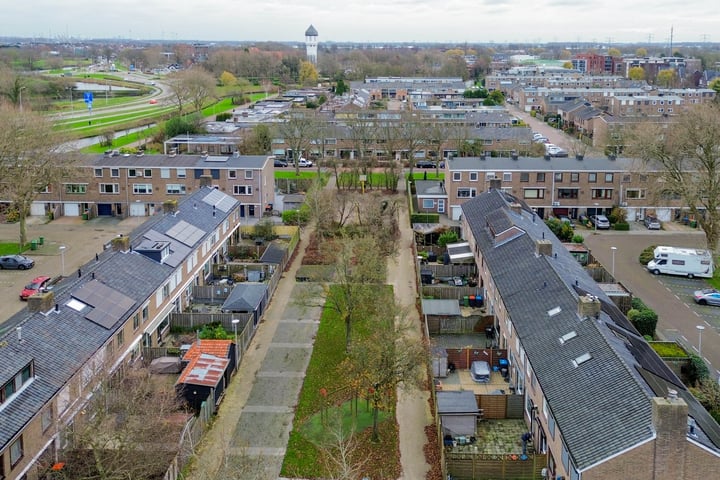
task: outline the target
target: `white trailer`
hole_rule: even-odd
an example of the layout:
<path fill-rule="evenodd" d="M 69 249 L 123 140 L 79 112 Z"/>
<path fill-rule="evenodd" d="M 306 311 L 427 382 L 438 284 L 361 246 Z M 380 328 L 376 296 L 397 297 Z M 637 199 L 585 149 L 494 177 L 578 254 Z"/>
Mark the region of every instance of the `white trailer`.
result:
<path fill-rule="evenodd" d="M 682 248 L 667 246 L 657 246 L 654 251 L 654 259 L 647 264 L 647 270 L 656 275 L 661 274 L 665 274 L 686 276 L 689 278 L 699 277 L 710 278 L 713 276 L 713 259 L 709 250 L 689 248 Z"/>

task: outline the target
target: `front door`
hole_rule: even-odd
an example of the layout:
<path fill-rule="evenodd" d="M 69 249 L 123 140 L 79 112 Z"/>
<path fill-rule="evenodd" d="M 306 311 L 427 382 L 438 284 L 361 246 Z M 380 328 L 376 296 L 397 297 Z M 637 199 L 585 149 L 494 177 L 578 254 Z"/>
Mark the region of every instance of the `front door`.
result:
<path fill-rule="evenodd" d="M 438 205 L 437 209 L 438 213 L 445 213 L 445 200 L 443 199 L 438 199 Z"/>

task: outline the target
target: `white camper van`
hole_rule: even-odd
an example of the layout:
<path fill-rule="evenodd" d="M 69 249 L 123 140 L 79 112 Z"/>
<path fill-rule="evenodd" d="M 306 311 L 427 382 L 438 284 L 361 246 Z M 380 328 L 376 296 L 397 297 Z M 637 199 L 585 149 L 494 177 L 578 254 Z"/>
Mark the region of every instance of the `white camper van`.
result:
<path fill-rule="evenodd" d="M 713 275 L 713 261 L 711 253 L 707 250 L 688 248 L 682 248 L 666 246 L 657 246 L 654 251 L 654 259 L 647 264 L 647 270 L 656 275 L 661 274 L 666 274 L 686 276 L 689 278 L 700 277 L 711 278 Z"/>

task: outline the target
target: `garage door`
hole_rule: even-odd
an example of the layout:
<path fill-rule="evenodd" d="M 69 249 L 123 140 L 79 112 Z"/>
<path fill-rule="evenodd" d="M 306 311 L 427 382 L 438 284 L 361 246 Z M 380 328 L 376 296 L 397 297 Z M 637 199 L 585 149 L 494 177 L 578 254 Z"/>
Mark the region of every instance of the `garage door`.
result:
<path fill-rule="evenodd" d="M 129 215 L 137 217 L 138 216 L 146 216 L 145 204 L 143 203 L 132 203 L 131 205 L 130 203 Z"/>
<path fill-rule="evenodd" d="M 44 216 L 46 211 L 45 208 L 45 203 L 41 202 L 34 202 L 31 204 L 30 215 L 35 216 Z"/>
<path fill-rule="evenodd" d="M 98 212 L 98 216 L 111 216 L 112 214 L 112 204 L 107 204 L 99 203 L 98 205 L 97 203 Z"/>
<path fill-rule="evenodd" d="M 80 204 L 72 203 L 68 203 L 64 204 L 64 215 L 66 216 L 75 217 L 80 216 Z"/>

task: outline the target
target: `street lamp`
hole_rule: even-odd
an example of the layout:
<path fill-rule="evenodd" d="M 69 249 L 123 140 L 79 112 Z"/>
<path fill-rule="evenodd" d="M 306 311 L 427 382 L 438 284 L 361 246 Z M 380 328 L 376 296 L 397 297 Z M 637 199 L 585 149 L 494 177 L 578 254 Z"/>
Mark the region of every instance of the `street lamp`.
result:
<path fill-rule="evenodd" d="M 702 325 L 697 325 L 696 327 L 699 333 L 699 337 L 698 352 L 699 355 L 702 359 L 702 333 L 706 326 Z"/>
<path fill-rule="evenodd" d="M 239 319 L 232 319 L 231 322 L 233 326 L 234 335 L 235 339 L 235 342 L 236 370 L 238 369 L 239 357 L 239 349 L 238 340 L 237 327 L 240 321 Z"/>
<path fill-rule="evenodd" d="M 22 91 L 26 89 L 26 87 L 25 86 L 21 86 L 18 91 L 19 111 L 22 112 L 23 112 L 22 93 Z"/>
<path fill-rule="evenodd" d="M 599 203 L 594 203 L 594 208 L 595 206 L 594 212 L 595 210 L 594 216 L 595 214 L 594 230 L 595 232 L 593 233 L 597 234 L 597 225 L 598 209 Z"/>
<path fill-rule="evenodd" d="M 66 247 L 67 246 L 62 245 L 58 247 L 61 255 L 61 276 L 64 277 L 65 275 L 65 267 L 64 254 Z"/>
<path fill-rule="evenodd" d="M 611 273 L 614 279 L 615 277 L 615 255 L 617 248 L 618 247 L 612 246 L 611 247 L 612 256 Z"/>

